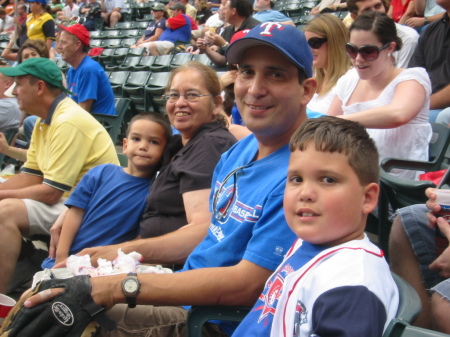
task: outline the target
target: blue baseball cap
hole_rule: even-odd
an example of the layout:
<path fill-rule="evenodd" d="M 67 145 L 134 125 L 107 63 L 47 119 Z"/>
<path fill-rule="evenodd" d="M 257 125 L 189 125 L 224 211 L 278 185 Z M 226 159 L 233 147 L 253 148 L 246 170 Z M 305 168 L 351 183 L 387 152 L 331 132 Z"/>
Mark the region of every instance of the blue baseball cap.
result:
<path fill-rule="evenodd" d="M 47 1 L 45 0 L 25 0 L 28 2 L 37 2 L 43 4 L 45 6 L 47 5 Z"/>
<path fill-rule="evenodd" d="M 266 22 L 254 27 L 243 37 L 233 42 L 227 49 L 225 55 L 229 63 L 234 64 L 238 64 L 246 50 L 255 46 L 268 46 L 274 48 L 295 64 L 299 68 L 303 69 L 308 78 L 312 77 L 313 72 L 312 67 L 313 57 L 311 49 L 308 44 L 304 33 L 299 30 L 295 27 L 274 22 Z"/>

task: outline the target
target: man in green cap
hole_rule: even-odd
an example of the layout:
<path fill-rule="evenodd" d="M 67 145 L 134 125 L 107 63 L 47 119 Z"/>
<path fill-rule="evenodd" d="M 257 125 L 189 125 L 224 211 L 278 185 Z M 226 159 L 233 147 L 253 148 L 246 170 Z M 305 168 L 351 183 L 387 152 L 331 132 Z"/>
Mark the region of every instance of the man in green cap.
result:
<path fill-rule="evenodd" d="M 39 117 L 32 135 L 30 147 L 27 154 L 27 159 L 20 173 L 12 177 L 0 185 L 0 227 L 2 231 L 0 238 L 0 269 L 2 273 L 0 280 L 0 293 L 6 293 L 11 276 L 21 249 L 22 237 L 40 234 L 49 235 L 49 229 L 65 206 L 64 201 L 81 178 L 89 169 L 98 165 L 108 163 L 118 164 L 116 151 L 109 135 L 101 124 L 66 95 L 69 91 L 63 87 L 61 72 L 54 62 L 45 58 L 30 58 L 15 68 L 0 68 L 0 73 L 15 78 L 16 86 L 12 93 L 17 96 L 19 107 L 22 111 Z"/>

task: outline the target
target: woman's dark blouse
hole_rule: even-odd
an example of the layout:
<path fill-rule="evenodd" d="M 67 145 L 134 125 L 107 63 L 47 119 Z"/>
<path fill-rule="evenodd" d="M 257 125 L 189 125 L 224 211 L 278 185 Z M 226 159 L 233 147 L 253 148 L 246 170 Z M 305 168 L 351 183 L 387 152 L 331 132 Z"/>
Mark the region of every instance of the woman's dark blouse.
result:
<path fill-rule="evenodd" d="M 202 126 L 188 143 L 179 150 L 168 164 L 162 167 L 157 177 L 151 186 L 141 226 L 141 237 L 145 238 L 159 236 L 173 231 L 187 224 L 187 220 L 182 195 L 187 192 L 211 188 L 212 177 L 214 169 L 222 154 L 230 148 L 236 141 L 233 135 L 219 122 L 211 122 Z M 173 148 L 173 141 L 181 143 L 180 137 L 175 136 L 171 143 Z"/>

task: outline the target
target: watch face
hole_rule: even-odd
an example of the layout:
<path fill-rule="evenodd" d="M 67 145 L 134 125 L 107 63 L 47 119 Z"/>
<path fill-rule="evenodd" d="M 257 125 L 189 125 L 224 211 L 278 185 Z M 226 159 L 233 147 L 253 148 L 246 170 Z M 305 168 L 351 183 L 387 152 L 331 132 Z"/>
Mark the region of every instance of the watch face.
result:
<path fill-rule="evenodd" d="M 127 279 L 124 285 L 124 290 L 128 293 L 133 293 L 137 291 L 138 287 L 138 282 L 134 279 Z"/>

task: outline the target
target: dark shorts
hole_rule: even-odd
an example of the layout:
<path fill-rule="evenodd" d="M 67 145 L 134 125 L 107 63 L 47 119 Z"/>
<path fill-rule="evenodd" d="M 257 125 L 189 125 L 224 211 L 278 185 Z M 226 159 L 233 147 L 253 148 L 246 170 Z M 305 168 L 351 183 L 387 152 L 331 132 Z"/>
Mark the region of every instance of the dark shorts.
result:
<path fill-rule="evenodd" d="M 438 274 L 430 270 L 429 266 L 437 257 L 435 253 L 435 230 L 427 226 L 427 222 L 426 213 L 429 211 L 424 204 L 419 204 L 397 210 L 397 214 L 401 217 L 404 229 L 408 237 L 414 252 L 418 259 L 423 279 L 424 280 L 426 289 L 430 289 L 446 279 Z"/>

